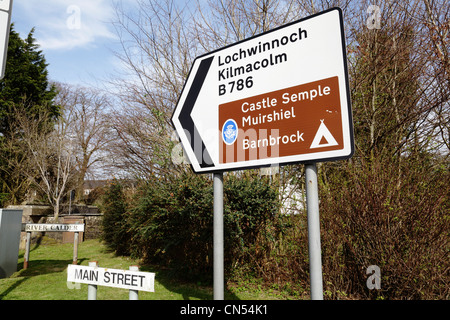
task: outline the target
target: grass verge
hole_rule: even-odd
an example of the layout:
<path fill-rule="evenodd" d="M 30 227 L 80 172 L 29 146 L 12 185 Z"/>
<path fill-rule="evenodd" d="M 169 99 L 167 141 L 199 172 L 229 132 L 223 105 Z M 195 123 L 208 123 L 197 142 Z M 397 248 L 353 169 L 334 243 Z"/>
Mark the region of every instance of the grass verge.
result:
<path fill-rule="evenodd" d="M 0 300 L 87 300 L 87 285 L 81 284 L 67 283 L 67 265 L 72 263 L 73 244 L 61 244 L 44 237 L 44 241 L 37 245 L 31 246 L 29 266 L 27 270 L 23 270 L 23 258 L 24 252 L 20 250 L 17 271 L 10 278 L 0 279 Z M 141 271 L 155 272 L 155 292 L 139 292 L 139 300 L 213 300 L 213 291 L 212 287 L 199 284 L 182 282 L 171 278 L 166 271 L 156 270 L 150 266 L 142 266 Z M 130 265 L 139 265 L 139 261 L 127 257 L 117 256 L 111 252 L 97 240 L 89 240 L 80 244 L 78 250 L 78 264 L 87 266 L 89 261 L 97 261 L 100 267 L 119 269 L 128 269 Z M 263 292 L 259 290 L 255 292 L 250 289 L 243 289 L 232 285 L 230 290 L 225 291 L 225 300 L 262 300 L 287 298 L 281 296 Z M 128 300 L 128 290 L 99 286 L 97 292 L 97 300 Z"/>

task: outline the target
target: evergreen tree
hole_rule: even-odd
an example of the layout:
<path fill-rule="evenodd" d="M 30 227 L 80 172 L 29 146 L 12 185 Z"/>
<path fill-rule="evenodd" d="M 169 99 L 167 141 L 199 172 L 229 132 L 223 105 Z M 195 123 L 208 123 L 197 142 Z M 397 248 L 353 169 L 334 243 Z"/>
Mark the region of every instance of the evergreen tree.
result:
<path fill-rule="evenodd" d="M 14 29 L 12 24 L 11 26 L 6 63 L 5 76 L 0 82 L 0 133 L 6 136 L 10 134 L 10 125 L 13 115 L 13 110 L 14 106 L 21 104 L 25 106 L 27 114 L 32 118 L 41 111 L 45 109 L 51 116 L 56 117 L 59 115 L 59 108 L 51 102 L 56 95 L 56 87 L 49 82 L 48 77 L 47 63 L 33 36 L 34 28 L 31 30 L 26 39 L 21 39 L 19 34 Z"/>
<path fill-rule="evenodd" d="M 0 205 L 4 206 L 7 202 L 14 203 L 19 202 L 23 197 L 28 187 L 23 181 L 27 180 L 19 174 L 15 164 L 19 163 L 23 157 L 20 146 L 17 142 L 12 143 L 17 133 L 13 130 L 14 119 L 18 109 L 25 113 L 31 122 L 43 114 L 49 114 L 49 121 L 57 118 L 60 114 L 60 107 L 52 102 L 57 93 L 55 86 L 49 82 L 46 60 L 33 35 L 34 27 L 25 39 L 21 39 L 19 34 L 14 29 L 13 23 L 10 29 L 5 75 L 0 81 L 0 199 L 4 199 Z M 42 126 L 48 129 L 52 127 Z"/>

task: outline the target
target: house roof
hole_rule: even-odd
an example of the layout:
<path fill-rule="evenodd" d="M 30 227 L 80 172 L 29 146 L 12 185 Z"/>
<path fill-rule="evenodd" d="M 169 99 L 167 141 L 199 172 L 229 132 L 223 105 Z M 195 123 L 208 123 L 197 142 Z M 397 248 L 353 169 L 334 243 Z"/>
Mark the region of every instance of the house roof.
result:
<path fill-rule="evenodd" d="M 85 180 L 83 184 L 83 189 L 94 189 L 96 188 L 105 186 L 110 180 Z"/>

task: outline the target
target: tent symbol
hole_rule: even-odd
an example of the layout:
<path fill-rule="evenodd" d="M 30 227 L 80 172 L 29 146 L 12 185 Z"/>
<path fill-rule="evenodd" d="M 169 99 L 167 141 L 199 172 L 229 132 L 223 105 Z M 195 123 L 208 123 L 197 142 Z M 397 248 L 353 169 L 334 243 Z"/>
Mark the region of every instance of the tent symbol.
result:
<path fill-rule="evenodd" d="M 316 148 L 334 146 L 338 145 L 337 141 L 335 139 L 330 132 L 324 123 L 324 120 L 321 120 L 320 119 L 321 123 L 315 136 L 310 147 L 312 150 L 312 148 Z"/>

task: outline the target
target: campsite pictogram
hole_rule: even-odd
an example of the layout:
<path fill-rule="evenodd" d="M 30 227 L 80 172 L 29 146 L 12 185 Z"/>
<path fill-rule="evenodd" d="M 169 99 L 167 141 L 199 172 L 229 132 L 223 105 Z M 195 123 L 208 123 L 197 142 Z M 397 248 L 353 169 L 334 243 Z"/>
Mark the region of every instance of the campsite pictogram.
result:
<path fill-rule="evenodd" d="M 323 119 L 320 119 L 321 123 L 316 134 L 310 147 L 310 149 L 317 148 L 333 146 L 337 146 L 339 144 L 338 143 L 326 126 Z M 327 142 L 324 142 L 324 138 L 325 140 Z"/>

